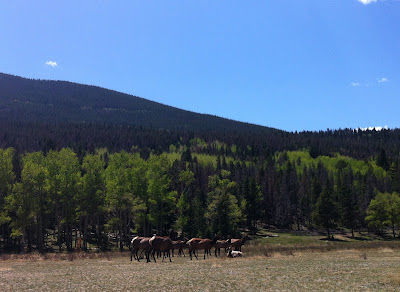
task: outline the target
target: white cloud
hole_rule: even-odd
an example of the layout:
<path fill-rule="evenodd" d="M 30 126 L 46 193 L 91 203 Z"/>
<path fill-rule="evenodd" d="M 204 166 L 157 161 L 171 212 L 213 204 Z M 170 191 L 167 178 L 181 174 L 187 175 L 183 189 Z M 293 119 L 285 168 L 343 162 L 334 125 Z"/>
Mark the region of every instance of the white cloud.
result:
<path fill-rule="evenodd" d="M 351 82 L 351 84 L 353 87 L 360 86 L 360 83 L 358 82 Z"/>
<path fill-rule="evenodd" d="M 45 62 L 45 64 L 52 67 L 56 67 L 58 65 L 57 62 L 53 61 L 49 61 Z"/>
<path fill-rule="evenodd" d="M 381 83 L 388 82 L 388 79 L 386 77 L 382 77 L 384 78 L 377 79 L 378 83 Z"/>
<path fill-rule="evenodd" d="M 370 3 L 377 2 L 377 0 L 376 0 L 358 0 L 358 2 L 360 2 L 365 5 L 372 4 Z"/>

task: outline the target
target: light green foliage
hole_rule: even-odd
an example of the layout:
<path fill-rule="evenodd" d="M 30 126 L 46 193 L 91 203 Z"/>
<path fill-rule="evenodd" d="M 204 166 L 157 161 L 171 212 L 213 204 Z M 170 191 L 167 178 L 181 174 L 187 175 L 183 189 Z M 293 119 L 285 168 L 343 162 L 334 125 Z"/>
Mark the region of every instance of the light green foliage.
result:
<path fill-rule="evenodd" d="M 144 227 L 147 223 L 147 209 L 146 202 L 148 197 L 147 192 L 147 180 L 145 174 L 147 170 L 147 163 L 141 158 L 139 154 L 135 154 L 131 156 L 132 163 L 131 174 L 133 197 L 134 195 L 132 214 L 136 227 Z"/>
<path fill-rule="evenodd" d="M 374 200 L 373 198 L 367 210 L 367 214 L 366 221 L 369 222 L 368 225 L 370 228 L 374 228 L 381 233 L 384 227 L 389 226 L 392 228 L 393 237 L 395 237 L 395 229 L 396 225 L 400 224 L 400 197 L 398 193 L 395 192 L 391 193 L 378 193 Z"/>
<path fill-rule="evenodd" d="M 237 152 L 237 146 L 234 144 L 232 144 L 231 147 L 231 152 L 234 154 L 238 153 Z"/>
<path fill-rule="evenodd" d="M 22 235 L 22 233 L 18 235 L 28 224 L 31 224 L 35 216 L 43 216 L 43 206 L 46 199 L 46 181 L 48 174 L 47 169 L 44 164 L 44 155 L 40 152 L 34 152 L 36 153 L 27 154 L 23 159 L 23 169 L 21 175 L 21 183 L 15 183 L 12 194 L 8 198 L 8 205 L 9 211 L 15 212 L 16 220 L 14 220 L 11 226 L 15 237 Z"/>
<path fill-rule="evenodd" d="M 13 171 L 13 166 L 12 162 L 14 153 L 14 148 L 9 148 L 4 150 L 0 148 L 0 225 L 5 223 L 9 221 L 10 219 L 4 209 L 5 205 L 5 198 L 12 189 L 12 184 L 15 179 L 15 175 Z"/>
<path fill-rule="evenodd" d="M 169 153 L 173 153 L 176 152 L 176 146 L 172 144 L 169 146 Z"/>
<path fill-rule="evenodd" d="M 80 203 L 77 210 L 78 212 L 78 216 L 86 216 L 92 214 L 99 214 L 104 206 L 105 194 L 105 171 L 104 169 L 105 163 L 98 154 L 94 155 L 89 154 L 84 157 L 82 167 L 84 174 L 81 179 L 81 192 L 78 193 L 78 199 Z"/>
<path fill-rule="evenodd" d="M 382 178 L 386 176 L 386 171 L 382 168 L 376 165 L 375 161 L 368 161 L 368 162 L 337 154 L 333 157 L 324 156 L 320 156 L 314 159 L 310 155 L 308 151 L 286 151 L 289 160 L 295 163 L 298 175 L 302 173 L 304 166 L 308 167 L 316 167 L 320 161 L 326 169 L 331 172 L 335 172 L 337 163 L 340 161 L 344 161 L 352 168 L 353 172 L 359 172 L 364 175 L 372 168 L 374 173 L 377 178 Z M 275 159 L 278 161 L 283 154 L 284 153 L 280 152 L 275 154 Z M 300 164 L 296 163 L 298 161 L 302 162 Z"/>
<path fill-rule="evenodd" d="M 237 231 L 238 224 L 242 215 L 240 208 L 239 209 L 237 198 L 232 194 L 232 190 L 236 187 L 236 183 L 229 180 L 228 177 L 231 174 L 227 171 L 223 170 L 221 172 L 221 176 L 215 175 L 209 177 L 209 187 L 211 191 L 208 194 L 208 207 L 205 216 L 210 223 L 211 229 L 212 232 L 224 236 L 235 234 Z"/>
<path fill-rule="evenodd" d="M 58 231 L 58 235 L 59 249 L 61 249 L 61 227 L 64 231 L 65 235 L 65 240 L 68 250 L 72 250 L 72 224 L 76 222 L 76 196 L 80 190 L 80 182 L 81 176 L 80 165 L 76 154 L 70 148 L 63 148 L 62 150 L 58 151 L 51 150 L 47 155 L 45 161 L 48 172 L 47 189 L 54 208 L 56 219 L 56 223 Z"/>
<path fill-rule="evenodd" d="M 167 157 L 170 162 L 171 163 L 172 163 L 177 160 L 181 160 L 181 158 L 182 154 L 180 153 L 175 152 L 171 152 L 166 154 Z"/>
<path fill-rule="evenodd" d="M 195 180 L 193 171 L 188 170 L 184 170 L 179 175 L 179 181 L 183 184 L 184 188 L 178 200 L 176 205 L 177 211 L 177 219 L 176 224 L 177 229 L 181 230 L 182 233 L 185 234 L 189 231 L 190 227 L 189 225 L 191 217 L 190 210 L 190 206 L 188 198 L 189 193 L 193 190 L 191 190 L 192 185 Z"/>
<path fill-rule="evenodd" d="M 86 251 L 89 238 L 88 224 L 89 226 L 90 222 L 92 227 L 97 225 L 93 222 L 97 222 L 100 217 L 105 211 L 105 171 L 104 169 L 105 163 L 102 157 L 105 154 L 94 154 L 96 155 L 87 154 L 84 158 L 82 165 L 82 169 L 84 173 L 81 179 L 81 191 L 77 193 L 77 198 L 79 202 L 77 206 L 77 219 L 83 223 L 83 247 Z M 100 232 L 101 234 L 100 226 L 97 226 L 97 235 L 98 245 L 100 248 Z"/>
<path fill-rule="evenodd" d="M 13 219 L 10 225 L 11 229 L 11 236 L 15 238 L 21 237 L 21 246 L 23 251 L 24 236 L 27 228 L 31 228 L 36 225 L 38 239 L 37 246 L 40 251 L 43 247 L 42 233 L 43 225 L 43 218 L 46 211 L 45 207 L 47 199 L 46 185 L 48 173 L 45 164 L 45 156 L 40 152 L 36 152 L 34 153 L 27 154 L 22 158 L 23 166 L 21 177 L 21 182 L 14 184 L 13 190 L 11 194 L 7 196 L 7 209 L 10 215 L 12 214 Z"/>
<path fill-rule="evenodd" d="M 166 155 L 161 155 L 159 156 L 153 155 L 147 160 L 148 168 L 146 173 L 146 177 L 148 184 L 147 188 L 149 212 L 147 216 L 150 223 L 154 225 L 161 234 L 168 227 L 172 220 L 172 217 L 175 206 L 175 201 L 176 193 L 171 191 L 170 190 L 170 180 L 168 172 L 170 165 Z"/>
<path fill-rule="evenodd" d="M 70 148 L 63 148 L 61 151 L 55 151 L 51 150 L 46 157 L 46 163 L 48 171 L 48 189 L 54 201 L 58 203 L 62 210 L 62 221 L 67 222 L 71 222 L 75 219 L 74 212 L 75 208 L 74 207 L 75 196 L 78 192 L 80 188 L 80 178 L 81 174 L 80 169 L 80 165 L 76 154 Z"/>
<path fill-rule="evenodd" d="M 110 227 L 122 224 L 122 212 L 129 213 L 132 208 L 133 202 L 133 195 L 131 174 L 132 162 L 128 153 L 124 151 L 112 154 L 109 157 L 109 163 L 106 170 L 106 203 L 111 216 L 114 218 Z"/>
<path fill-rule="evenodd" d="M 207 147 L 207 143 L 203 140 L 197 137 L 195 138 L 190 140 L 191 151 L 194 152 L 198 152 L 203 150 Z"/>
<path fill-rule="evenodd" d="M 23 183 L 14 184 L 12 193 L 6 197 L 6 208 L 9 213 L 13 214 L 14 220 L 11 221 L 10 225 L 12 232 L 10 237 L 17 238 L 25 235 L 25 227 L 32 223 L 34 214 L 33 205 L 34 201 L 31 193 L 25 192 Z"/>

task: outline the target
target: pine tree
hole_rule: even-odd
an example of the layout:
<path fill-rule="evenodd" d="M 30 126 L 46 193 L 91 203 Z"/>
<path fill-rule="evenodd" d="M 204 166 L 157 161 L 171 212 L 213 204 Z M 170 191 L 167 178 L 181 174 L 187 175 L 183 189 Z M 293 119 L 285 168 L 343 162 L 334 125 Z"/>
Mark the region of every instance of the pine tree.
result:
<path fill-rule="evenodd" d="M 327 232 L 328 239 L 330 239 L 330 230 L 336 227 L 337 222 L 338 218 L 337 204 L 333 201 L 333 189 L 331 184 L 329 180 L 328 180 L 323 190 L 316 203 L 313 214 L 313 220 L 316 225 L 325 228 Z"/>

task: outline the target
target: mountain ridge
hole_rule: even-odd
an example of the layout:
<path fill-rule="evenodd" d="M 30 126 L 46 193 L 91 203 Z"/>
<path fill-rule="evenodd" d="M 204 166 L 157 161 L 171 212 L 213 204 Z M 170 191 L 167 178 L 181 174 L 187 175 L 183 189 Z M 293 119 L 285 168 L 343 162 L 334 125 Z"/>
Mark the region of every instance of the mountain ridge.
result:
<path fill-rule="evenodd" d="M 273 131 L 282 131 L 277 129 L 220 117 L 214 115 L 197 113 L 167 105 L 144 98 L 93 85 L 82 84 L 69 81 L 32 79 L 0 72 L 0 118 L 10 119 L 12 120 L 16 118 L 20 121 L 33 122 L 37 121 L 71 123 L 100 123 L 123 124 L 155 128 L 166 129 L 216 131 L 249 131 L 257 133 L 267 133 Z"/>

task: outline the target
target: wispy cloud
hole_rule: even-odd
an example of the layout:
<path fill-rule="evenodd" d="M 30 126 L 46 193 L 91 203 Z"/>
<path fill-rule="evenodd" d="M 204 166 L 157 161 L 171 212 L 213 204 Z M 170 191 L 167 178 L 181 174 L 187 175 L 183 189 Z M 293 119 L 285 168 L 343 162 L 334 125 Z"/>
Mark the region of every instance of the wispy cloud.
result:
<path fill-rule="evenodd" d="M 358 2 L 360 2 L 365 5 L 372 4 L 370 3 L 377 2 L 377 0 L 376 0 L 358 0 Z"/>
<path fill-rule="evenodd" d="M 360 83 L 358 82 L 351 82 L 351 84 L 353 87 L 360 86 Z"/>
<path fill-rule="evenodd" d="M 385 77 L 381 77 L 383 78 L 377 79 L 377 82 L 380 83 L 388 82 L 388 79 Z"/>
<path fill-rule="evenodd" d="M 57 62 L 53 61 L 49 61 L 45 62 L 45 64 L 52 67 L 56 67 L 58 65 Z"/>

